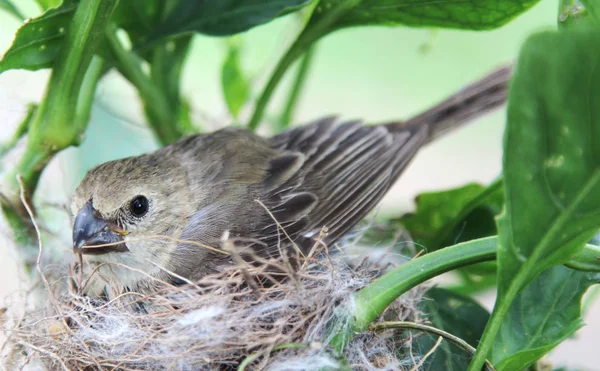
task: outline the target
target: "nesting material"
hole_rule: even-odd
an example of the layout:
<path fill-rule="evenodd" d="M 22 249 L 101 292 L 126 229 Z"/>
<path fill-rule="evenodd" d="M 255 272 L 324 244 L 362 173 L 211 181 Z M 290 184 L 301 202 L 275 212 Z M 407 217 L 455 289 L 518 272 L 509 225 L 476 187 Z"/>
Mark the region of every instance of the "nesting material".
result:
<path fill-rule="evenodd" d="M 289 269 L 287 262 L 276 260 L 255 267 L 241 261 L 217 274 L 205 277 L 201 281 L 177 286 L 165 285 L 151 294 L 125 293 L 106 300 L 92 299 L 78 293 L 75 285 L 69 290 L 57 282 L 51 289 L 46 308 L 30 311 L 6 332 L 10 338 L 5 365 L 9 370 L 32 367 L 50 370 L 66 369 L 73 370 L 223 370 L 243 367 L 247 370 L 289 370 L 336 369 L 346 365 L 363 370 L 395 370 L 414 367 L 415 357 L 401 358 L 399 349 L 408 347 L 407 339 L 392 333 L 375 334 L 366 332 L 355 337 L 347 347 L 342 357 L 337 357 L 327 345 L 333 333 L 331 326 L 347 315 L 353 304 L 352 294 L 382 274 L 385 268 L 366 260 L 352 265 L 339 252 L 330 256 L 325 247 L 318 247 L 310 256 L 299 259 L 298 269 Z M 419 314 L 416 308 L 424 289 L 417 288 L 404 295 L 388 308 L 384 319 L 418 321 Z M 277 267 L 280 277 L 272 278 L 273 267 Z M 71 281 L 81 281 L 82 277 L 71 277 Z M 62 289 L 62 296 L 54 294 Z"/>

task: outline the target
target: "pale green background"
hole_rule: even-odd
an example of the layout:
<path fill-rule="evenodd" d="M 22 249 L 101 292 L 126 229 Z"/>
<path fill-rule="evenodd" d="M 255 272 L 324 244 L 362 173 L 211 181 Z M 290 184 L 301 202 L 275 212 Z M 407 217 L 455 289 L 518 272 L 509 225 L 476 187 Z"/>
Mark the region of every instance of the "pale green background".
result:
<path fill-rule="evenodd" d="M 487 32 L 476 32 L 376 27 L 342 30 L 320 41 L 295 122 L 303 122 L 330 114 L 338 114 L 346 118 L 361 118 L 370 122 L 408 118 L 489 71 L 516 58 L 519 47 L 527 36 L 536 31 L 555 28 L 558 4 L 553 0 L 544 0 L 527 13 L 501 29 Z M 144 152 L 156 147 L 145 125 L 135 93 L 118 75 L 112 74 L 101 82 L 86 140 L 81 148 L 65 151 L 44 176 L 39 194 L 41 199 L 65 202 L 87 168 L 106 160 Z M 487 117 L 423 150 L 383 203 L 383 212 L 396 214 L 411 207 L 412 198 L 420 191 L 442 189 L 472 181 L 488 182 L 500 173 L 501 140 L 505 114 L 501 111 Z M 194 108 L 194 121 L 208 130 L 229 123 L 220 88 L 220 67 L 226 48 L 222 39 L 197 37 L 185 70 L 183 87 Z M 252 76 L 255 95 L 259 91 L 283 47 L 292 41 L 297 25 L 293 17 L 288 17 L 243 34 L 243 62 L 245 70 Z M 48 72 L 10 71 L 0 76 L 0 139 L 6 138 L 24 113 L 24 104 L 40 98 Z M 586 320 L 590 324 L 579 332 L 576 339 L 564 342 L 549 358 L 564 365 L 596 369 L 598 334 L 600 330 L 600 306 L 596 305 Z M 15 281 L 14 264 L 0 247 L 0 293 L 0 297 L 19 286 Z M 0 50 L 6 50 L 19 23 L 4 14 L 0 14 Z M 275 102 L 270 106 L 269 117 L 276 117 L 281 111 L 280 103 L 288 91 L 283 87 L 277 91 Z M 16 1 L 30 15 L 36 15 L 36 9 L 30 1 Z M 67 227 L 62 230 L 68 249 L 69 233 Z M 489 307 L 493 298 L 484 298 Z M 245 108 L 243 117 L 247 117 L 250 110 Z"/>

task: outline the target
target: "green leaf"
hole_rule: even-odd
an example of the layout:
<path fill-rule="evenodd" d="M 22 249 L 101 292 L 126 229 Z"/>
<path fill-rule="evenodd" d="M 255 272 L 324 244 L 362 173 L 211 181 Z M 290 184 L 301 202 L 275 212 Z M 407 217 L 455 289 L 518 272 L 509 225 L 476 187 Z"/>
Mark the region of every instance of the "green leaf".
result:
<path fill-rule="evenodd" d="M 0 0 L 0 9 L 2 9 L 22 20 L 26 18 L 10 0 Z"/>
<path fill-rule="evenodd" d="M 531 365 L 557 345 L 569 337 L 584 324 L 581 315 L 581 304 L 583 295 L 590 286 L 597 283 L 600 278 L 600 274 L 594 273 L 579 272 L 562 266 L 557 266 L 547 270 L 536 278 L 532 283 L 525 288 L 512 304 L 494 344 L 490 358 L 497 371 L 508 370 L 521 370 Z"/>
<path fill-rule="evenodd" d="M 530 37 L 523 46 L 509 93 L 508 120 L 504 141 L 503 170 L 506 194 L 506 206 L 504 214 L 498 219 L 499 238 L 498 263 L 498 298 L 488 327 L 469 370 L 479 370 L 496 337 L 497 332 L 512 301 L 525 286 L 544 270 L 567 261 L 579 252 L 600 227 L 600 148 L 595 141 L 600 135 L 600 107 L 596 103 L 600 98 L 600 33 L 579 32 L 545 32 Z"/>
<path fill-rule="evenodd" d="M 441 288 L 431 288 L 424 296 L 419 308 L 427 317 L 433 327 L 440 329 L 460 338 L 475 348 L 479 341 L 489 317 L 489 312 L 472 299 Z M 423 366 L 423 370 L 436 370 L 459 371 L 465 370 L 470 359 L 470 355 L 454 345 L 444 341 L 434 353 L 428 357 Z M 437 337 L 429 335 L 420 335 L 413 343 L 413 348 L 424 354 L 434 346 Z"/>
<path fill-rule="evenodd" d="M 561 33 L 549 32 L 533 36 L 524 45 L 511 89 L 508 112 L 508 122 L 504 146 L 504 171 L 506 194 L 506 212 L 499 220 L 500 244 L 499 257 L 500 295 L 506 292 L 517 274 L 524 274 L 527 282 L 549 267 L 565 262 L 582 249 L 585 243 L 592 238 L 600 226 L 600 149 L 593 140 L 600 137 L 600 107 L 593 103 L 600 98 L 600 75 L 596 72 L 600 65 L 600 37 L 594 32 Z"/>
<path fill-rule="evenodd" d="M 596 25 L 596 26 L 600 26 L 600 4 L 598 4 L 597 0 L 580 0 L 580 1 L 584 6 L 585 11 L 589 14 L 594 21 Z"/>
<path fill-rule="evenodd" d="M 59 50 L 66 32 L 71 22 L 77 6 L 70 1 L 67 1 L 57 8 L 50 9 L 40 16 L 32 19 L 22 25 L 18 30 L 11 46 L 6 52 L 0 62 L 0 73 L 10 69 L 15 69 L 36 70 L 51 67 L 54 60 Z"/>
<path fill-rule="evenodd" d="M 61 0 L 36 0 L 36 1 L 40 7 L 44 10 L 46 10 L 50 8 L 59 6 L 61 4 Z"/>
<path fill-rule="evenodd" d="M 239 42 L 235 41 L 232 41 L 228 43 L 229 45 L 227 55 L 223 64 L 221 77 L 223 93 L 226 103 L 230 112 L 234 118 L 237 118 L 240 110 L 250 97 L 250 90 L 249 83 L 242 70 L 240 59 L 240 49 Z"/>
<path fill-rule="evenodd" d="M 154 38 L 169 36 L 185 33 L 198 32 L 204 34 L 218 36 L 226 36 L 246 31 L 254 27 L 268 22 L 279 16 L 287 14 L 309 4 L 312 0 L 206 0 L 202 1 L 192 0 L 181 0 L 168 16 L 155 33 Z"/>
<path fill-rule="evenodd" d="M 169 5 L 173 5 L 173 0 L 128 0 L 120 2 L 114 16 L 114 21 L 119 27 L 126 31 L 134 48 L 147 42 L 149 35 L 155 31 L 164 18 L 170 8 Z"/>
<path fill-rule="evenodd" d="M 488 187 L 473 183 L 458 188 L 445 191 L 419 194 L 416 199 L 416 212 L 405 215 L 398 220 L 409 232 L 411 236 L 418 245 L 427 251 L 432 251 L 461 242 L 477 238 L 485 237 L 496 234 L 495 217 L 500 213 L 503 202 L 503 190 L 501 181 L 497 181 Z"/>
<path fill-rule="evenodd" d="M 483 30 L 497 28 L 507 23 L 536 4 L 540 0 L 512 0 L 508 1 L 488 0 L 441 0 L 437 1 L 423 0 L 353 0 L 354 5 L 342 16 L 335 23 L 331 29 L 336 29 L 356 26 L 375 25 L 403 25 L 415 27 L 432 27 Z M 325 0 L 320 3 L 315 12 L 316 17 L 320 17 L 340 6 L 346 6 L 349 0 Z"/>

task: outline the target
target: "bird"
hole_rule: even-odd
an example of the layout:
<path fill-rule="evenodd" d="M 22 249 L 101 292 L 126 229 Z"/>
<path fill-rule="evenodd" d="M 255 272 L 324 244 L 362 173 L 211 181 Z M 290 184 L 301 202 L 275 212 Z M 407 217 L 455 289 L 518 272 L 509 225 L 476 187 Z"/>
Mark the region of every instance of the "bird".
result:
<path fill-rule="evenodd" d="M 72 196 L 73 228 L 73 252 L 93 266 L 100 267 L 103 282 L 91 291 L 103 292 L 109 284 L 126 291 L 149 292 L 156 289 L 156 282 L 189 282 L 218 271 L 232 262 L 231 252 L 224 248 L 224 237 L 234 242 L 233 247 L 249 259 L 284 255 L 296 250 L 305 251 L 319 238 L 326 244 L 333 244 L 346 234 L 375 207 L 405 169 L 420 148 L 461 124 L 504 103 L 511 71 L 507 66 L 492 73 L 429 110 L 405 122 L 394 122 L 377 125 L 365 125 L 359 120 L 344 121 L 334 116 L 319 119 L 311 123 L 293 128 L 270 137 L 263 137 L 242 128 L 229 127 L 211 133 L 191 135 L 150 153 L 107 162 L 89 170 Z"/>

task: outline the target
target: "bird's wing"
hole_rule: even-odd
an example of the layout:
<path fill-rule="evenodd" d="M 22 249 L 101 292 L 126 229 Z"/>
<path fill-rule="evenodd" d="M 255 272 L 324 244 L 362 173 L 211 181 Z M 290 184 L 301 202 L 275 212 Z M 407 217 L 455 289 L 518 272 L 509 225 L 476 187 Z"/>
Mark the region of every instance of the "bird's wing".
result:
<path fill-rule="evenodd" d="M 270 220 L 266 220 L 261 235 L 261 240 L 269 246 L 279 244 L 289 237 L 304 248 L 308 248 L 324 226 L 329 230 L 323 242 L 332 244 L 354 226 L 372 210 L 393 184 L 420 147 L 426 140 L 426 131 L 413 128 L 391 132 L 386 126 L 363 126 L 357 121 L 338 123 L 336 119 L 331 117 L 281 133 L 271 138 L 272 148 L 283 154 L 271 162 L 271 180 L 265 183 L 264 203 L 271 211 L 276 222 L 269 216 Z"/>

